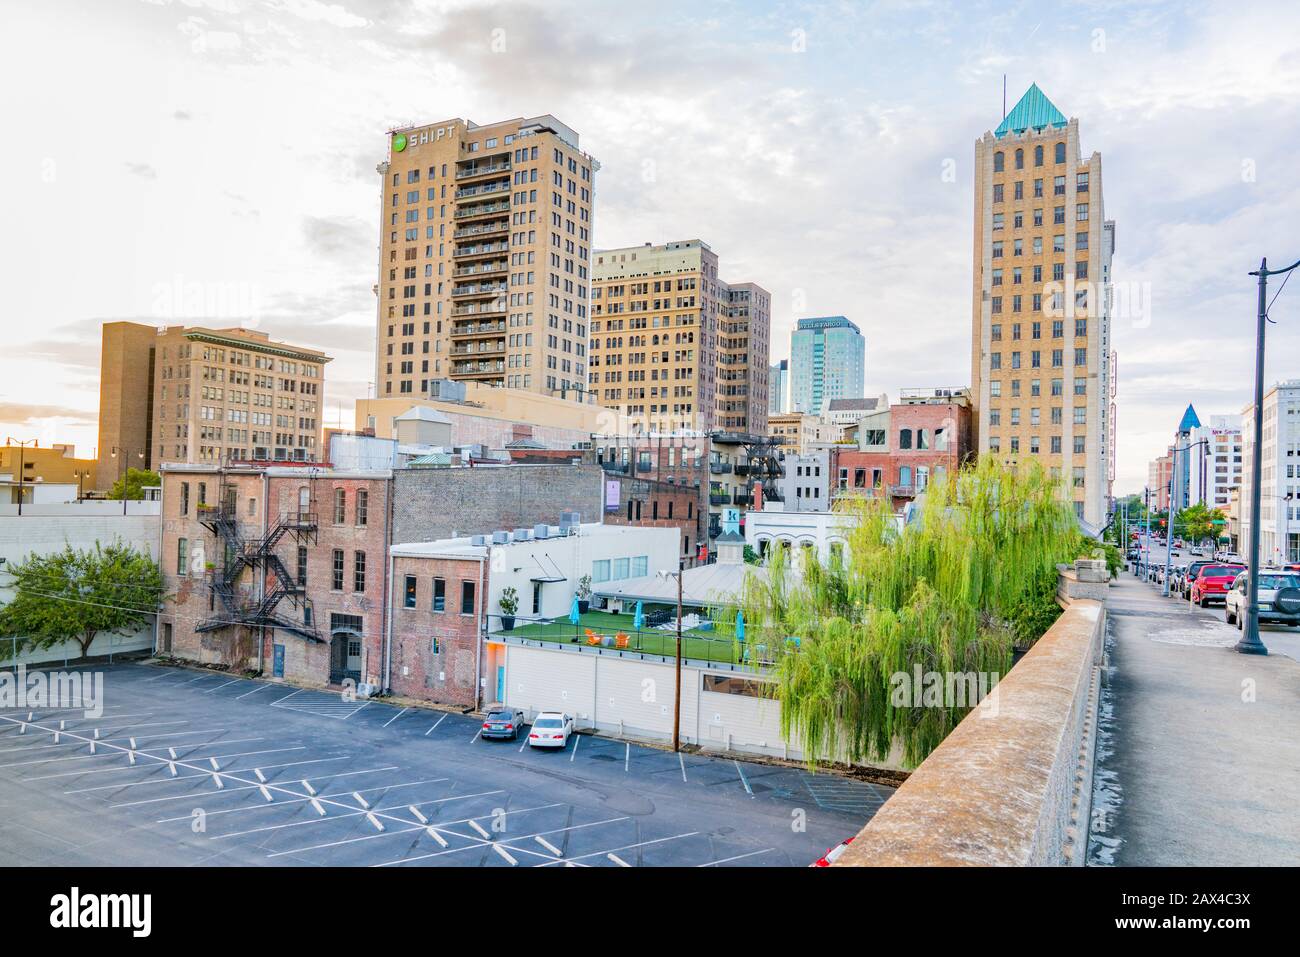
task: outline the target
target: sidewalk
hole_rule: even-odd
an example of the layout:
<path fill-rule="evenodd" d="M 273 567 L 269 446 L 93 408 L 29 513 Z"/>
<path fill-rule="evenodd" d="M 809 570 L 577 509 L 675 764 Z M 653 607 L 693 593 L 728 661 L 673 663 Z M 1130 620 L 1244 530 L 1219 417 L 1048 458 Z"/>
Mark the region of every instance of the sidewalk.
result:
<path fill-rule="evenodd" d="M 1102 696 L 1088 864 L 1129 866 L 1186 865 L 1293 865 L 1300 860 L 1300 663 L 1292 659 L 1300 645 L 1294 632 L 1267 630 L 1261 636 L 1273 653 L 1268 656 L 1239 655 L 1232 650 L 1239 632 L 1225 624 L 1221 607 L 1203 611 L 1185 602 L 1160 597 L 1158 589 L 1124 572 L 1111 586 L 1108 608 L 1109 684 Z"/>

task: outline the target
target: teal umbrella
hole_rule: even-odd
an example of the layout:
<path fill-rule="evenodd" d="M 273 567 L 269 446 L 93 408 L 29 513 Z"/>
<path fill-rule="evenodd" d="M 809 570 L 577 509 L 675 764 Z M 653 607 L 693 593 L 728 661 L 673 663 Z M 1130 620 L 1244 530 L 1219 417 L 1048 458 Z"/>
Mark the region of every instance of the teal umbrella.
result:
<path fill-rule="evenodd" d="M 637 600 L 634 616 L 633 626 L 635 630 L 639 631 L 644 628 L 644 621 L 643 604 L 641 600 Z"/>
<path fill-rule="evenodd" d="M 738 610 L 736 617 L 736 637 L 738 641 L 744 641 L 745 637 L 745 624 L 742 611 Z"/>
<path fill-rule="evenodd" d="M 575 626 L 579 624 L 580 619 L 579 600 L 575 594 L 573 599 L 569 616 L 569 619 Z"/>

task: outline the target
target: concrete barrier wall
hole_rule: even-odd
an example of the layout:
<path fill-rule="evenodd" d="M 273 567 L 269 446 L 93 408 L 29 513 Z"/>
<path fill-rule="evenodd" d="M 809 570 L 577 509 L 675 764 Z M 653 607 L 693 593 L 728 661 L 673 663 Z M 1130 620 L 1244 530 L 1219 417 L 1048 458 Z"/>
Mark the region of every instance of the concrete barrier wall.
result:
<path fill-rule="evenodd" d="M 1083 864 L 1090 804 L 1097 693 L 1104 650 L 1105 606 L 1103 601 L 1083 598 L 1070 602 L 1058 620 L 978 707 L 974 709 L 888 800 L 839 859 L 837 866 L 1056 865 Z"/>

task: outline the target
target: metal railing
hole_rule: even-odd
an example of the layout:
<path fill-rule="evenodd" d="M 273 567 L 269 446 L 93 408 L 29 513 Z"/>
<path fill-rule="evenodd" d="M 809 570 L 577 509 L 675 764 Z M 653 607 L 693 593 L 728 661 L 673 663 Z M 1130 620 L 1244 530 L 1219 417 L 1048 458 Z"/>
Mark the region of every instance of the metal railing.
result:
<path fill-rule="evenodd" d="M 504 628 L 499 614 L 488 614 L 490 635 L 497 638 L 511 638 L 596 649 L 630 655 L 645 655 L 672 658 L 676 655 L 676 627 L 654 627 L 632 628 L 631 615 L 592 611 L 580 616 L 578 625 L 574 625 L 567 617 L 556 619 L 516 616 L 510 629 Z M 768 663 L 765 646 L 736 641 L 732 637 L 709 630 L 691 629 L 682 632 L 682 658 L 733 664 Z M 676 625 L 670 612 L 666 625 Z"/>

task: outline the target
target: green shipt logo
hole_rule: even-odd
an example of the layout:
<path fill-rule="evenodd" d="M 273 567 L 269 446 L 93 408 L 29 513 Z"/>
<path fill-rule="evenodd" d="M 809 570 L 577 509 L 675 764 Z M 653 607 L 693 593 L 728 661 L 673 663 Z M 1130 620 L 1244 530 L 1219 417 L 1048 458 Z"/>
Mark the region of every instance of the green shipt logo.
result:
<path fill-rule="evenodd" d="M 399 133 L 394 136 L 393 141 L 393 148 L 394 152 L 400 152 L 404 151 L 407 145 L 407 135 Z"/>

